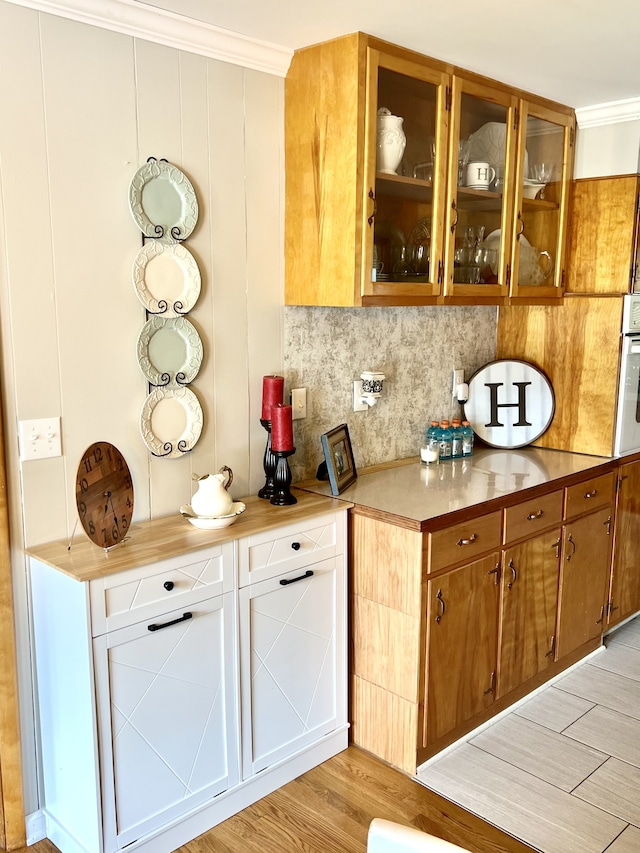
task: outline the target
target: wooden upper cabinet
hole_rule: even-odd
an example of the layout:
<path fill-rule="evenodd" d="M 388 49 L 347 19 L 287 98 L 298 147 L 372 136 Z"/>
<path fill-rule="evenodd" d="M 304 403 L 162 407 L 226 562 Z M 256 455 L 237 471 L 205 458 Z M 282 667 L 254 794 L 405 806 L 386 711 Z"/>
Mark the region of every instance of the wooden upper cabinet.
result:
<path fill-rule="evenodd" d="M 566 288 L 566 293 L 589 294 L 624 294 L 633 290 L 637 280 L 637 250 L 639 217 L 638 206 L 640 179 L 638 175 L 619 176 L 576 180 L 573 187 Z"/>
<path fill-rule="evenodd" d="M 353 306 L 503 303 L 513 296 L 521 301 L 552 301 L 561 295 L 568 184 L 572 167 L 574 112 L 568 108 L 524 96 L 521 92 L 394 45 L 359 33 L 295 52 L 285 83 L 285 304 L 293 305 Z M 385 122 L 401 130 L 405 144 L 399 160 L 390 164 L 381 156 L 392 147 L 393 132 L 379 132 Z M 546 183 L 533 187 L 546 198 L 529 198 L 534 165 L 552 168 Z M 533 251 L 522 257 L 525 239 Z M 381 109 L 397 118 L 380 119 Z"/>

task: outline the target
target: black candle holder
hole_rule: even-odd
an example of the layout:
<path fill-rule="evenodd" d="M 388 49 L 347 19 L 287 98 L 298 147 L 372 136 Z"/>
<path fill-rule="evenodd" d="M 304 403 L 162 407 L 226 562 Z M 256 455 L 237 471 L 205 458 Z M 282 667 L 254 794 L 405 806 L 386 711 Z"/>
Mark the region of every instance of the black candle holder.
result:
<path fill-rule="evenodd" d="M 274 479 L 274 493 L 270 500 L 271 504 L 278 506 L 292 505 L 297 503 L 297 498 L 290 493 L 290 486 L 292 477 L 287 458 L 295 452 L 294 448 L 286 451 L 272 451 L 277 461 Z"/>
<path fill-rule="evenodd" d="M 260 419 L 260 423 L 267 432 L 268 436 L 263 460 L 263 464 L 265 475 L 265 486 L 259 490 L 258 495 L 260 498 L 270 500 L 274 494 L 274 478 L 276 470 L 277 460 L 271 448 L 271 420 Z"/>

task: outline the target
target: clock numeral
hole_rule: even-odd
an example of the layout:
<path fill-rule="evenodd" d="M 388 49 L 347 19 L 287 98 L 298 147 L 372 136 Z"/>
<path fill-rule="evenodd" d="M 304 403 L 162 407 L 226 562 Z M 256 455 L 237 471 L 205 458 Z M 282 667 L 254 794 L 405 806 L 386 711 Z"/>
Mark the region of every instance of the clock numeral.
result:
<path fill-rule="evenodd" d="M 83 477 L 79 482 L 80 487 L 82 492 L 87 492 L 89 488 L 89 485 L 87 479 Z"/>
<path fill-rule="evenodd" d="M 90 520 L 88 525 L 90 533 L 93 535 L 95 534 L 95 526 L 93 520 Z"/>
<path fill-rule="evenodd" d="M 84 459 L 84 464 L 86 473 L 90 473 L 92 470 L 92 466 L 91 461 L 88 457 Z"/>
<path fill-rule="evenodd" d="M 78 509 L 79 509 L 83 516 L 86 515 L 86 504 L 84 501 L 80 501 L 78 505 Z"/>
<path fill-rule="evenodd" d="M 132 480 L 130 475 L 125 476 L 125 487 L 128 489 L 132 488 Z"/>
<path fill-rule="evenodd" d="M 128 508 L 132 506 L 131 500 L 129 496 L 127 496 L 126 503 L 126 505 Z"/>
<path fill-rule="evenodd" d="M 112 529 L 111 534 L 113 540 L 116 541 L 119 539 L 120 535 L 119 529 L 118 529 L 117 525 L 114 525 Z"/>
<path fill-rule="evenodd" d="M 97 464 L 98 464 L 102 461 L 103 455 L 102 448 L 100 447 L 96 447 L 94 451 L 94 459 L 96 463 Z"/>
<path fill-rule="evenodd" d="M 125 515 L 122 515 L 122 523 L 123 529 L 126 529 L 128 525 L 127 519 Z"/>
<path fill-rule="evenodd" d="M 122 471 L 124 466 L 123 460 L 122 457 L 118 457 L 116 461 L 117 463 L 117 467 L 118 471 Z"/>

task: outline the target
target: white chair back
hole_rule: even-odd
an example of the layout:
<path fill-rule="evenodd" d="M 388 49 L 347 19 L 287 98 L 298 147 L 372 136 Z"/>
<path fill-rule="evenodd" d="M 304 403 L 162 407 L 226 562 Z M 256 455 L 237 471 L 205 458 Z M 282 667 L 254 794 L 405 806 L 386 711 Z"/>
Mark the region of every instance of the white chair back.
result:
<path fill-rule="evenodd" d="M 470 853 L 467 850 L 430 834 L 393 822 L 377 818 L 370 823 L 367 844 L 367 853 Z"/>

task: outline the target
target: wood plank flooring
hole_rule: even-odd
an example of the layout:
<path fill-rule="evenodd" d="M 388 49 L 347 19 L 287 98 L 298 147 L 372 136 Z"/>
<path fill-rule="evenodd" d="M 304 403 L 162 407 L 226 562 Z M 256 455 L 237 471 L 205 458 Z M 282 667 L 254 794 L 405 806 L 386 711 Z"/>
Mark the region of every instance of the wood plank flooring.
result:
<path fill-rule="evenodd" d="M 604 650 L 548 687 L 532 699 L 423 768 L 418 777 L 424 785 L 544 853 L 640 853 L 640 617 L 608 636 Z"/>

